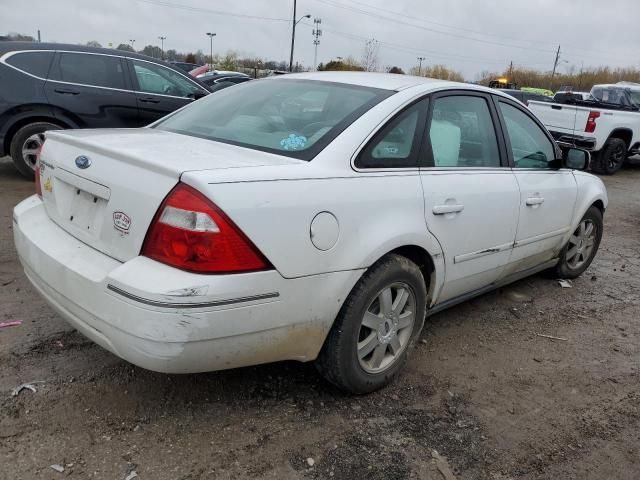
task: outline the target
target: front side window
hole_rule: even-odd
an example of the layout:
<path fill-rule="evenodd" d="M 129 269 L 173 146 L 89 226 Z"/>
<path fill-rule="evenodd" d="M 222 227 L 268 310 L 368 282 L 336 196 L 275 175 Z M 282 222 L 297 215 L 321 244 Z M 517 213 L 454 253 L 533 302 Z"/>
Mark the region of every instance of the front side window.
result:
<path fill-rule="evenodd" d="M 51 63 L 55 52 L 51 51 L 38 51 L 36 52 L 24 52 L 15 54 L 9 57 L 6 61 L 8 64 L 33 75 L 41 78 L 46 79 L 48 74 Z"/>
<path fill-rule="evenodd" d="M 255 80 L 221 90 L 168 117 L 157 124 L 155 128 L 270 152 L 306 160 L 310 160 L 346 127 L 374 105 L 391 95 L 393 91 L 330 82 L 279 78 L 275 79 Z"/>
<path fill-rule="evenodd" d="M 386 168 L 417 167 L 417 162 L 416 150 L 419 146 L 419 139 L 416 138 L 422 111 L 427 108 L 425 100 L 408 108 L 393 119 L 377 134 L 362 152 L 356 161 L 356 166 L 360 168 Z"/>
<path fill-rule="evenodd" d="M 499 102 L 500 109 L 504 118 L 513 156 L 514 164 L 515 168 L 549 168 L 549 163 L 555 159 L 555 149 L 552 143 L 538 125 L 526 114 L 517 108 L 504 102 Z"/>
<path fill-rule="evenodd" d="M 120 58 L 106 55 L 60 52 L 57 64 L 52 70 L 49 79 L 78 84 L 122 89 L 126 89 L 123 65 Z"/>
<path fill-rule="evenodd" d="M 432 150 L 434 167 L 500 167 L 500 158 L 496 134 L 487 100 L 483 97 L 456 95 L 437 98 L 434 102 L 429 134 Z"/>
<path fill-rule="evenodd" d="M 180 74 L 170 69 L 148 62 L 135 60 L 131 60 L 139 86 L 139 91 L 152 94 L 159 94 L 189 98 L 194 98 L 195 94 L 202 91 L 197 85 L 190 81 Z"/>

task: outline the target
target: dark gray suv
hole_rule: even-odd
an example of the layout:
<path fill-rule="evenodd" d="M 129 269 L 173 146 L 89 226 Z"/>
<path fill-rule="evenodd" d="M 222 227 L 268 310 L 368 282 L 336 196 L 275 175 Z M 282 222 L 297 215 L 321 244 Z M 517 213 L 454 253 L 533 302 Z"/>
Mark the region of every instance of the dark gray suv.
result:
<path fill-rule="evenodd" d="M 17 169 L 26 177 L 33 177 L 37 152 L 44 139 L 43 131 L 54 129 L 119 127 L 140 127 L 150 123 L 210 92 L 209 88 L 183 71 L 156 59 L 123 51 L 70 45 L 16 42 L 0 42 L 0 157 L 9 153 Z"/>

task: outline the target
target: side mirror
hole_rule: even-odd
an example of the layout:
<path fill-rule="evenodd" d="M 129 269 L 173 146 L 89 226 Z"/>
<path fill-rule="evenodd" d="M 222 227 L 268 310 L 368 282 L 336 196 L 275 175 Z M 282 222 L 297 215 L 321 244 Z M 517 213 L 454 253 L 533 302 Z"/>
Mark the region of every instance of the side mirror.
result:
<path fill-rule="evenodd" d="M 196 101 L 197 100 L 204 97 L 208 95 L 208 92 L 202 91 L 196 91 L 193 95 L 193 97 Z"/>
<path fill-rule="evenodd" d="M 568 148 L 563 150 L 562 165 L 567 168 L 578 170 L 585 170 L 588 168 L 590 161 L 590 153 L 585 150 L 574 148 Z"/>

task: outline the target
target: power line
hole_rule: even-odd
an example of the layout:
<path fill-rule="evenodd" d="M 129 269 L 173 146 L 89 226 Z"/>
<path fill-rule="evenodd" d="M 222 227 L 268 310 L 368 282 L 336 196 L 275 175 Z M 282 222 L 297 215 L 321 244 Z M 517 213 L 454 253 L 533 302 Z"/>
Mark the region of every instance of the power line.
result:
<path fill-rule="evenodd" d="M 549 50 L 527 46 L 493 41 L 454 33 L 435 29 L 383 15 L 356 7 L 340 3 L 334 0 L 315 0 L 330 6 L 339 8 L 358 13 L 375 18 L 391 22 L 438 34 L 445 35 L 465 40 L 511 48 L 516 48 L 520 49 L 545 53 L 555 53 L 555 49 Z M 429 23 L 436 24 L 436 22 L 432 22 L 377 7 L 371 6 L 355 0 L 346 0 L 357 4 L 366 6 L 414 20 Z M 601 52 L 603 56 L 599 57 L 590 55 L 579 54 L 574 56 L 581 58 L 603 59 L 606 54 L 607 61 L 613 58 L 608 52 Z M 443 24 L 437 24 L 449 28 L 456 28 L 483 35 L 497 36 Z M 589 50 L 590 53 L 596 53 L 592 50 Z M 501 39 L 506 37 L 497 37 Z M 576 47 L 575 50 L 581 50 Z"/>
<path fill-rule="evenodd" d="M 461 31 L 502 39 L 507 39 L 530 43 L 539 43 L 538 41 L 532 40 L 524 40 L 520 38 L 506 36 L 493 34 L 465 28 L 448 24 L 445 24 L 426 19 L 379 7 L 355 0 L 346 0 L 351 3 L 370 8 L 376 10 L 399 16 L 412 20 L 434 25 Z"/>
<path fill-rule="evenodd" d="M 398 44 L 379 40 L 378 43 L 383 47 L 402 52 L 411 54 L 418 53 L 427 54 L 431 57 L 436 57 L 446 59 L 451 59 L 473 63 L 486 64 L 490 63 L 504 65 L 507 61 L 499 59 L 485 59 L 474 56 L 466 56 L 455 54 L 451 54 L 427 50 L 421 48 Z M 324 30 L 354 41 L 366 41 L 370 38 L 359 35 L 345 32 L 324 26 Z M 546 62 L 541 62 L 535 65 L 546 65 Z M 534 63 L 529 63 L 529 65 L 534 65 Z M 312 26 L 304 22 L 308 26 Z M 527 66 L 522 64 L 522 66 Z"/>
<path fill-rule="evenodd" d="M 466 40 L 505 47 L 522 49 L 546 53 L 550 53 L 553 51 L 536 48 L 487 40 L 434 29 L 413 23 L 408 22 L 391 17 L 379 14 L 358 8 L 346 5 L 330 0 L 315 0 L 318 2 L 331 6 L 362 14 L 368 16 L 400 24 L 422 30 Z"/>
<path fill-rule="evenodd" d="M 284 18 L 268 17 L 255 15 L 243 14 L 225 11 L 211 9 L 191 6 L 162 0 L 136 0 L 136 1 L 153 5 L 166 7 L 200 13 L 207 13 L 211 14 L 241 18 L 260 20 L 287 22 L 291 19 Z"/>

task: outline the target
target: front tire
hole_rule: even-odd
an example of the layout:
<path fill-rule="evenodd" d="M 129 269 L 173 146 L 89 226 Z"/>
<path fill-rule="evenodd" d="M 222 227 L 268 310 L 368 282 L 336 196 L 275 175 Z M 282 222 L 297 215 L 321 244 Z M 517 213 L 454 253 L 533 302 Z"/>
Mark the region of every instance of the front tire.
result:
<path fill-rule="evenodd" d="M 47 122 L 35 122 L 22 127 L 16 132 L 11 141 L 10 148 L 10 154 L 13 162 L 17 170 L 24 176 L 32 180 L 35 175 L 35 168 L 37 152 L 44 142 L 44 132 L 50 130 L 58 130 L 62 128 L 55 124 Z"/>
<path fill-rule="evenodd" d="M 627 145 L 622 139 L 616 138 L 610 138 L 605 144 L 603 148 L 593 160 L 591 168 L 596 173 L 608 175 L 614 174 L 616 172 L 622 167 L 626 160 L 627 156 Z"/>
<path fill-rule="evenodd" d="M 426 308 L 426 287 L 424 278 L 418 266 L 406 258 L 395 254 L 391 254 L 382 258 L 365 273 L 348 296 L 328 336 L 316 362 L 317 368 L 326 379 L 341 389 L 354 394 L 365 394 L 379 389 L 390 383 L 398 374 L 406 360 L 408 354 L 420 333 L 424 323 Z"/>
<path fill-rule="evenodd" d="M 567 243 L 561 252 L 559 261 L 555 269 L 555 272 L 559 278 L 572 279 L 578 277 L 588 268 L 596 254 L 602 237 L 603 229 L 603 219 L 601 211 L 593 205 L 587 211 L 583 217 Z"/>

